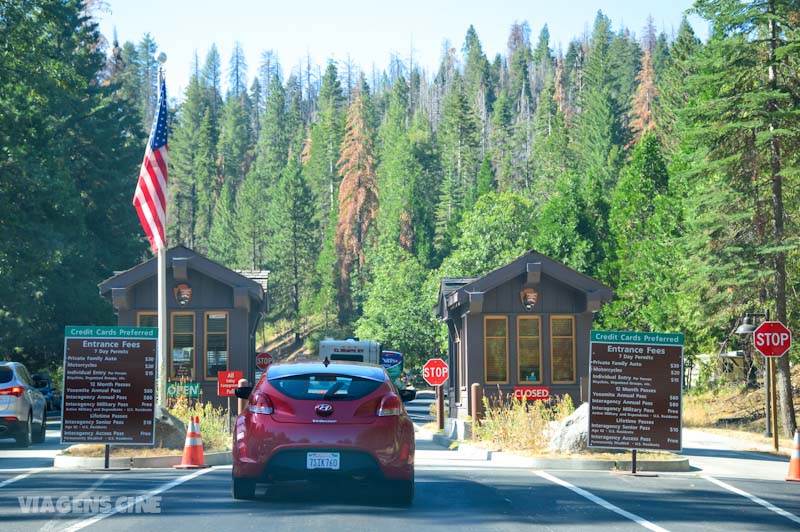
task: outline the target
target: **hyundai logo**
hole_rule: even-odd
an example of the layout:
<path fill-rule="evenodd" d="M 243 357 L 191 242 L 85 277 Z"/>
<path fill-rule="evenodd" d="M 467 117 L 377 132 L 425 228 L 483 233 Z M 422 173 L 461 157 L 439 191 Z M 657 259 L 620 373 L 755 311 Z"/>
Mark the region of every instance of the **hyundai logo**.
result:
<path fill-rule="evenodd" d="M 333 413 L 333 409 L 332 405 L 325 403 L 316 405 L 315 410 L 318 415 L 322 417 L 326 417 L 331 415 Z"/>

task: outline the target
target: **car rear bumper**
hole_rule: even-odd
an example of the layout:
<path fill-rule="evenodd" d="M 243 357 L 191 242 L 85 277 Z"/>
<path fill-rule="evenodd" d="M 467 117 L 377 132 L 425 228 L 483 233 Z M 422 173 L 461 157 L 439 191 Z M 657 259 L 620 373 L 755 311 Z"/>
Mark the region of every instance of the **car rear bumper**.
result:
<path fill-rule="evenodd" d="M 413 425 L 394 418 L 382 419 L 370 424 L 355 425 L 319 426 L 269 422 L 246 425 L 243 415 L 238 421 L 234 436 L 233 463 L 233 476 L 239 478 L 255 478 L 265 482 L 288 480 L 309 480 L 331 478 L 412 479 L 414 474 L 414 440 Z M 339 452 L 340 462 L 338 470 L 308 469 L 306 460 L 308 452 Z"/>
<path fill-rule="evenodd" d="M 19 432 L 25 428 L 25 422 L 17 419 L 11 420 L 0 417 L 0 439 L 5 438 L 11 438 L 16 436 Z"/>

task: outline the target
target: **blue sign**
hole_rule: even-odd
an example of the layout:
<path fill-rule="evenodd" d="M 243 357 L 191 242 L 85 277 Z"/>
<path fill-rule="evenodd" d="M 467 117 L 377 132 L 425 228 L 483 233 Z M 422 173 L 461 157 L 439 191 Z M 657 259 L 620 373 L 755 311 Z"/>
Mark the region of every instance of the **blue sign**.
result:
<path fill-rule="evenodd" d="M 381 365 L 387 368 L 390 368 L 394 366 L 402 366 L 403 360 L 403 356 L 400 352 L 386 351 L 381 352 Z"/>

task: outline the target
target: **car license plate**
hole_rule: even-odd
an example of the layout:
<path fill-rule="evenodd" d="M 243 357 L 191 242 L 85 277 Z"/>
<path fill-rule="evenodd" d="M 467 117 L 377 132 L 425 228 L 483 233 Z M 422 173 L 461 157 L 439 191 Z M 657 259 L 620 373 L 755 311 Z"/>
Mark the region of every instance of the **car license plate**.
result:
<path fill-rule="evenodd" d="M 322 469 L 339 470 L 340 460 L 340 454 L 332 452 L 309 452 L 307 455 L 307 469 Z"/>

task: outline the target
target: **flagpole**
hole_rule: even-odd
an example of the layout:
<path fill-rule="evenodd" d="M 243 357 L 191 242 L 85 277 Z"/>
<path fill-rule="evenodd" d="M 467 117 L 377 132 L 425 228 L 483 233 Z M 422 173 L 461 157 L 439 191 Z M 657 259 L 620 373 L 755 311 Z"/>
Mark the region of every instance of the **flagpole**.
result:
<path fill-rule="evenodd" d="M 164 241 L 157 254 L 157 264 L 158 270 L 157 279 L 158 301 L 158 328 L 157 357 L 158 369 L 157 404 L 166 408 L 167 366 L 167 318 L 168 314 L 167 309 L 166 249 L 166 219 L 164 226 Z M 163 52 L 156 57 L 159 64 L 158 79 L 159 95 L 164 74 L 163 65 L 166 60 L 166 56 Z M 168 191 L 164 190 L 165 198 Z"/>

